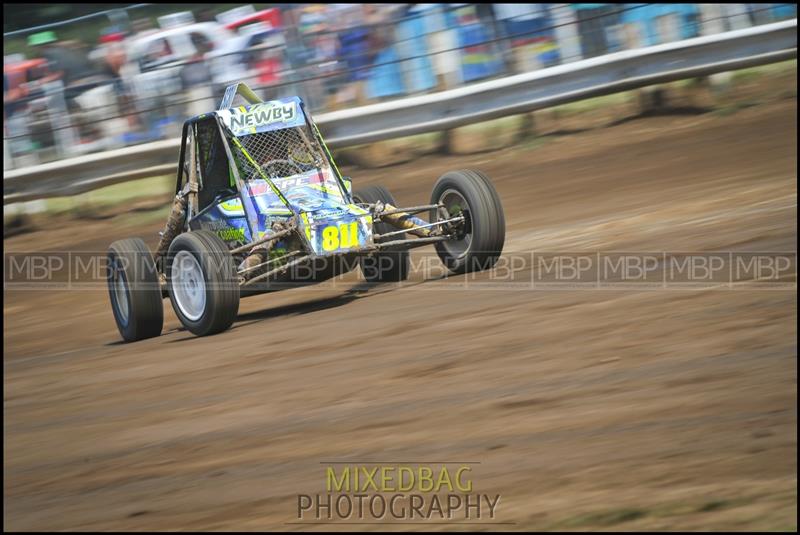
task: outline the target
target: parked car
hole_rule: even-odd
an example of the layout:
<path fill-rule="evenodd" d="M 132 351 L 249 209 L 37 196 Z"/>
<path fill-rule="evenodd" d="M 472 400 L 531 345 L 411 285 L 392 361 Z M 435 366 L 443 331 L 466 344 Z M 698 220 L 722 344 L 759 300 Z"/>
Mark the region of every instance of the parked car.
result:
<path fill-rule="evenodd" d="M 246 72 L 240 62 L 223 57 L 232 51 L 231 41 L 235 40 L 235 35 L 221 25 L 211 22 L 184 25 L 169 29 L 151 33 L 134 40 L 129 47 L 128 56 L 141 73 L 178 68 L 183 66 L 192 59 L 201 56 L 208 60 L 213 83 L 223 85 L 227 82 L 240 79 Z"/>
<path fill-rule="evenodd" d="M 178 24 L 165 30 L 154 31 L 133 39 L 128 46 L 127 54 L 129 59 L 128 80 L 137 108 L 147 116 L 146 121 L 149 135 L 161 138 L 179 134 L 181 116 L 194 114 L 197 109 L 205 108 L 204 97 L 211 98 L 216 91 L 232 80 L 247 79 L 247 70 L 236 55 L 230 55 L 235 35 L 220 24 L 209 22 L 201 23 Z"/>

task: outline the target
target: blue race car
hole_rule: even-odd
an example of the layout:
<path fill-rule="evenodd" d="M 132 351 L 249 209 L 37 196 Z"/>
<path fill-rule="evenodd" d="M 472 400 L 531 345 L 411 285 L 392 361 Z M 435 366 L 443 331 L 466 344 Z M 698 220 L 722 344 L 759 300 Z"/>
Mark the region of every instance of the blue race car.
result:
<path fill-rule="evenodd" d="M 115 241 L 108 250 L 108 285 L 114 317 L 124 341 L 134 341 L 160 335 L 163 325 L 163 297 L 169 297 L 176 315 L 187 330 L 201 337 L 229 329 L 237 315 L 240 297 L 320 282 L 353 270 L 358 264 L 367 282 L 393 282 L 405 280 L 409 272 L 409 249 L 432 243 L 450 272 L 461 273 L 492 268 L 501 253 L 506 233 L 502 204 L 489 178 L 476 170 L 449 171 L 435 182 L 430 204 L 399 209 L 386 187 L 370 186 L 353 192 L 350 178 L 341 175 L 317 127 L 297 96 L 263 103 L 245 84 L 229 85 L 218 111 L 190 118 L 183 127 L 175 200 L 154 254 L 139 237 Z M 426 212 L 430 215 L 428 222 L 414 215 Z M 244 105 L 233 105 L 238 98 Z"/>

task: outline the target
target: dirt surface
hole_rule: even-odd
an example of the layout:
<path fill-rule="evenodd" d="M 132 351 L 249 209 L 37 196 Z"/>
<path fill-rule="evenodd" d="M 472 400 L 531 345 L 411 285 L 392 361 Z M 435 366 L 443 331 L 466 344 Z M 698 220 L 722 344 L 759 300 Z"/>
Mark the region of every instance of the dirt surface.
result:
<path fill-rule="evenodd" d="M 323 462 L 472 462 L 475 490 L 501 496 L 495 525 L 401 525 L 406 529 L 796 529 L 797 505 L 797 290 L 719 285 L 703 289 L 547 290 L 517 284 L 536 277 L 536 265 L 526 261 L 511 271 L 512 284 L 502 285 L 490 275 L 443 278 L 432 261 L 428 270 L 416 269 L 407 284 L 365 289 L 354 273 L 321 288 L 299 289 L 245 299 L 233 330 L 201 340 L 182 330 L 167 301 L 164 335 L 128 346 L 120 343 L 105 290 L 4 291 L 4 528 L 16 530 L 334 529 L 333 525 L 296 525 L 297 495 L 324 493 Z M 434 157 L 370 172 L 350 170 L 356 185 L 381 182 L 390 188 L 401 205 L 427 202 L 435 177 L 452 168 L 479 168 L 493 178 L 507 213 L 506 257 L 537 251 L 797 251 L 797 100 L 786 99 L 732 113 L 645 118 L 555 138 L 533 149 L 520 146 L 472 156 Z M 4 240 L 6 250 L 102 251 L 115 239 L 140 234 L 153 246 L 163 219 L 150 217 L 144 226 L 135 212 L 112 220 L 75 222 Z M 425 249 L 412 253 L 417 264 L 431 254 Z M 347 525 L 335 529 L 388 528 Z"/>

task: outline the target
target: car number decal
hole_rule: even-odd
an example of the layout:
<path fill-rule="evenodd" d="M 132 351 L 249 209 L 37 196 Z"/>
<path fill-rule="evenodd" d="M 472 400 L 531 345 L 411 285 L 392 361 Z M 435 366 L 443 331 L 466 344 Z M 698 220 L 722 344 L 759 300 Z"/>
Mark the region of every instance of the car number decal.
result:
<path fill-rule="evenodd" d="M 359 246 L 358 224 L 357 220 L 349 223 L 344 223 L 337 225 L 332 225 L 325 227 L 322 231 L 322 246 L 325 251 L 331 252 L 340 249 L 347 249 Z"/>

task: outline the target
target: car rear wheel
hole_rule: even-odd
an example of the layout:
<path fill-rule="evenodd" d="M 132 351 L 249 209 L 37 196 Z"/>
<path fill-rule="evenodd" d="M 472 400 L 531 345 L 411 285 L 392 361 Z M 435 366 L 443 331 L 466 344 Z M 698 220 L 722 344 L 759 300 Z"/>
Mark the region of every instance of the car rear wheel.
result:
<path fill-rule="evenodd" d="M 113 242 L 110 246 L 107 255 L 107 279 L 112 309 L 117 327 L 124 341 L 131 342 L 160 335 L 163 327 L 163 310 L 162 295 L 156 266 L 151 253 L 143 240 L 139 238 L 131 238 Z"/>
<path fill-rule="evenodd" d="M 237 273 L 233 258 L 224 242 L 214 233 L 203 230 L 180 234 L 171 244 L 166 259 L 166 271 L 168 293 L 174 310 L 178 318 L 187 330 L 198 336 L 210 335 L 224 331 L 232 325 L 238 313 L 240 294 Z"/>
<path fill-rule="evenodd" d="M 410 265 L 409 252 L 400 248 L 389 248 L 373 255 L 360 258 L 359 262 L 363 275 L 368 282 L 399 282 L 407 279 Z M 379 201 L 396 206 L 396 202 L 387 188 L 379 185 L 374 185 L 361 188 L 353 193 L 354 202 L 358 203 L 371 204 Z M 378 234 L 384 234 L 398 230 L 388 223 L 379 222 L 374 224 L 374 231 Z M 406 233 L 391 236 L 392 241 L 405 239 Z"/>
<path fill-rule="evenodd" d="M 449 172 L 441 176 L 434 185 L 431 197 L 431 204 L 442 203 L 451 218 L 460 215 L 464 215 L 464 222 L 455 227 L 455 239 L 436 243 L 435 247 L 441 260 L 451 272 L 456 274 L 490 269 L 494 265 L 501 254 L 505 238 L 505 222 L 503 208 L 497 192 L 487 176 L 477 170 L 461 170 Z M 437 210 L 432 210 L 431 221 L 442 220 Z"/>

